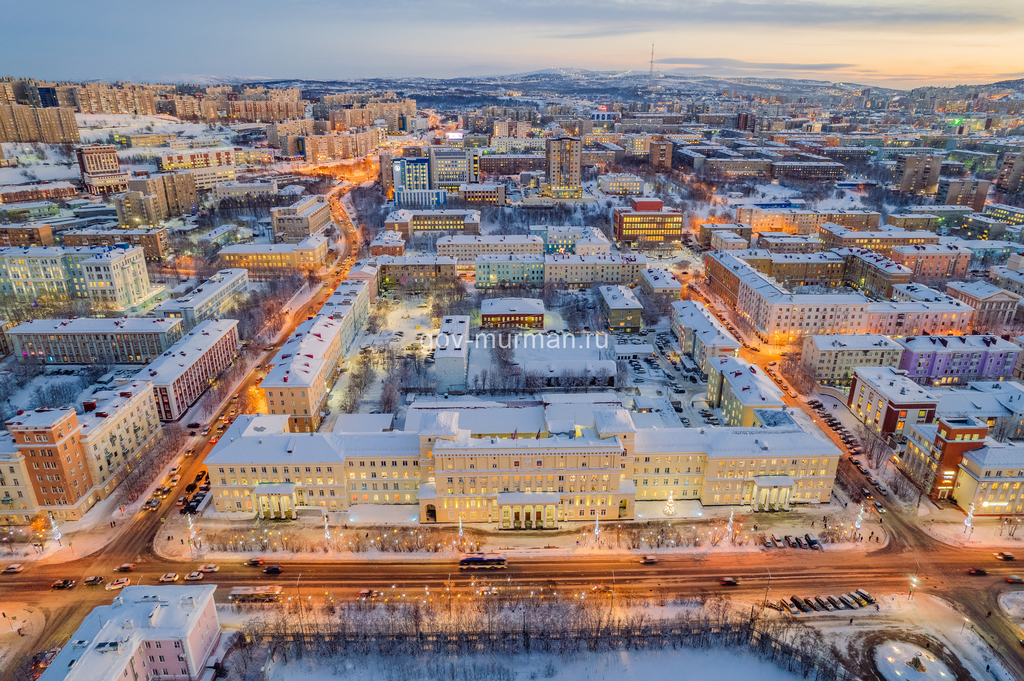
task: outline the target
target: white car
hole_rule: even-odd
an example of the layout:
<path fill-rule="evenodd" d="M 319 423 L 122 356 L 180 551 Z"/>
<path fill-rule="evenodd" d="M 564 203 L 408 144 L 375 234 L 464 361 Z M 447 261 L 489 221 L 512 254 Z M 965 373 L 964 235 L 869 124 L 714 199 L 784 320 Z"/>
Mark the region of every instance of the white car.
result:
<path fill-rule="evenodd" d="M 199 581 L 204 578 L 204 574 L 201 572 L 191 572 L 185 576 L 185 581 Z"/>
<path fill-rule="evenodd" d="M 219 571 L 219 565 L 213 564 L 200 565 L 199 572 L 204 573 L 214 573 Z"/>
<path fill-rule="evenodd" d="M 175 582 L 179 579 L 179 575 L 176 573 L 166 573 L 159 578 L 159 582 L 164 583 L 171 583 Z"/>
<path fill-rule="evenodd" d="M 131 579 L 124 577 L 113 581 L 106 584 L 105 589 L 108 590 L 117 590 L 129 585 Z"/>
<path fill-rule="evenodd" d="M 25 567 L 21 564 L 11 564 L 2 570 L 4 574 L 20 573 Z"/>

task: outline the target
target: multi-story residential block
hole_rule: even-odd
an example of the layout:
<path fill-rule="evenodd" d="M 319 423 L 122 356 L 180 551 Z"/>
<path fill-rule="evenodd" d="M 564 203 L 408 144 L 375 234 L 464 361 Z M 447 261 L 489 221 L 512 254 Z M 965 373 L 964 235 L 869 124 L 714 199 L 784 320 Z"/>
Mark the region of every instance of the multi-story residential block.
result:
<path fill-rule="evenodd" d="M 535 236 L 542 239 L 544 246 L 543 253 L 548 254 L 604 255 L 610 254 L 610 243 L 604 235 L 592 227 L 568 225 L 548 225 L 531 225 L 529 229 L 530 236 Z"/>
<path fill-rule="evenodd" d="M 439 282 L 456 279 L 457 275 L 457 264 L 454 258 L 439 256 L 381 256 L 376 260 L 380 271 L 379 283 L 381 288 L 392 290 L 399 288 L 409 288 L 415 290 L 429 290 Z"/>
<path fill-rule="evenodd" d="M 488 329 L 522 328 L 531 329 L 543 329 L 545 309 L 542 301 L 538 299 L 524 298 L 497 298 L 482 300 L 481 305 L 481 328 Z"/>
<path fill-rule="evenodd" d="M 641 315 L 642 306 L 631 289 L 621 285 L 605 286 L 599 287 L 601 309 L 607 321 L 607 328 L 612 332 L 634 333 L 640 331 L 643 326 Z"/>
<path fill-rule="evenodd" d="M 979 449 L 994 441 L 988 437 L 989 426 L 982 420 L 969 416 L 938 416 L 932 423 L 918 423 L 908 429 L 906 447 L 892 456 L 893 463 L 919 487 L 925 495 L 934 500 L 947 499 L 955 494 L 955 484 L 959 467 L 967 453 Z"/>
<path fill-rule="evenodd" d="M 702 249 L 708 249 L 712 247 L 712 238 L 715 233 L 720 232 L 729 232 L 739 237 L 749 245 L 743 248 L 748 248 L 753 235 L 753 231 L 750 225 L 739 223 L 703 223 L 699 225 L 698 238 L 698 242 Z"/>
<path fill-rule="evenodd" d="M 856 248 L 846 248 L 830 251 L 844 259 L 843 282 L 880 297 L 889 298 L 893 295 L 893 286 L 910 283 L 914 276 L 910 269 L 873 251 Z"/>
<path fill-rule="evenodd" d="M 1016 271 L 1003 266 L 989 268 L 989 277 L 991 282 L 998 287 L 1020 296 L 1024 296 L 1024 273 Z"/>
<path fill-rule="evenodd" d="M 315 319 L 303 321 L 269 364 L 270 370 L 260 386 L 271 414 L 288 414 L 288 429 L 292 432 L 313 432 L 318 429 L 322 419 L 329 390 L 339 375 L 343 350 L 341 336 L 341 321 L 320 314 Z M 363 301 L 368 305 L 368 297 L 364 287 Z"/>
<path fill-rule="evenodd" d="M 683 284 L 665 268 L 646 268 L 641 271 L 640 287 L 650 295 L 658 297 L 664 297 L 670 300 L 678 300 L 682 297 Z"/>
<path fill-rule="evenodd" d="M 644 192 L 644 182 L 642 178 L 634 175 L 622 173 L 600 175 L 598 178 L 598 187 L 604 194 L 625 195 L 642 195 Z"/>
<path fill-rule="evenodd" d="M 544 253 L 544 243 L 541 237 L 530 235 L 456 235 L 440 237 L 436 243 L 437 255 L 456 259 L 462 261 L 474 262 L 478 255 L 497 254 L 517 255 L 522 254 L 533 254 L 540 255 Z"/>
<path fill-rule="evenodd" d="M 142 249 L 146 260 L 160 262 L 167 258 L 170 252 L 170 247 L 166 228 L 138 229 L 110 229 L 89 228 L 85 229 L 64 231 L 60 236 L 66 247 L 97 247 L 102 246 L 113 247 L 119 244 L 128 244 Z"/>
<path fill-rule="evenodd" d="M 32 320 L 21 324 L 5 332 L 17 359 L 48 364 L 81 364 L 96 363 L 129 364 L 148 363 L 167 350 L 182 336 L 182 320 L 128 318 L 115 319 L 80 318 L 68 320 Z"/>
<path fill-rule="evenodd" d="M 400 232 L 407 238 L 412 238 L 417 232 L 447 232 L 467 234 L 480 234 L 480 212 L 476 210 L 443 209 L 437 210 L 407 210 L 403 209 L 390 213 L 385 220 L 385 229 Z"/>
<path fill-rule="evenodd" d="M 305 105 L 300 102 L 258 101 L 236 101 L 228 100 L 227 105 L 228 118 L 233 122 L 259 122 L 282 121 L 300 117 L 305 114 Z"/>
<path fill-rule="evenodd" d="M 942 154 L 901 154 L 897 157 L 895 171 L 895 190 L 902 194 L 934 194 L 937 190 L 943 158 Z"/>
<path fill-rule="evenodd" d="M 321 313 L 340 323 L 341 329 L 339 335 L 341 347 L 343 354 L 351 348 L 355 339 L 365 326 L 369 312 L 369 304 L 372 300 L 373 290 L 369 282 L 361 280 L 348 279 L 340 283 L 321 309 Z"/>
<path fill-rule="evenodd" d="M 267 196 L 272 196 L 278 194 L 278 182 L 274 178 L 267 182 L 227 182 L 218 184 L 213 187 L 212 197 L 218 203 L 225 200 L 237 200 L 242 201 Z"/>
<path fill-rule="evenodd" d="M 123 681 L 138 676 L 152 678 L 159 676 L 180 681 L 200 679 L 211 666 L 207 663 L 219 644 L 221 631 L 213 596 L 217 585 L 194 586 L 189 585 L 128 586 L 119 592 L 112 604 L 93 608 L 43 674 L 44 681 Z"/>
<path fill-rule="evenodd" d="M 39 142 L 50 144 L 79 143 L 79 131 L 74 115 L 74 110 L 68 107 L 50 108 L 38 108 L 22 105 L 0 105 L 0 142 L 10 142 L 14 143 Z"/>
<path fill-rule="evenodd" d="M 984 208 L 990 184 L 989 180 L 983 180 L 959 178 L 940 177 L 937 190 L 939 200 L 946 205 L 971 206 L 975 212 L 981 212 Z"/>
<path fill-rule="evenodd" d="M 961 225 L 957 233 L 962 239 L 992 241 L 1003 239 L 1007 232 L 1008 225 L 990 216 L 978 213 L 973 213 L 962 218 Z M 1018 237 L 1014 237 L 1015 242 Z"/>
<path fill-rule="evenodd" d="M 738 223 L 749 225 L 754 233 L 767 232 L 784 232 L 789 234 L 816 235 L 822 226 L 829 223 L 839 225 L 855 231 L 876 230 L 880 223 L 880 213 L 866 210 L 847 210 L 823 211 L 794 208 L 768 208 L 756 206 L 738 206 L 736 219 Z"/>
<path fill-rule="evenodd" d="M 753 248 L 781 254 L 812 253 L 822 250 L 821 241 L 816 237 L 794 234 L 788 234 L 784 232 L 760 232 L 753 243 Z"/>
<path fill-rule="evenodd" d="M 649 266 L 646 256 L 638 254 L 606 255 L 563 255 L 555 254 L 543 256 L 543 282 L 557 287 L 575 288 L 588 287 L 595 283 L 622 284 L 629 286 L 638 285 L 642 278 L 642 271 Z"/>
<path fill-rule="evenodd" d="M 882 335 L 865 334 L 840 336 L 828 335 L 813 335 L 804 337 L 801 359 L 801 367 L 817 382 L 828 385 L 848 386 L 852 381 L 854 370 L 859 367 L 898 367 L 903 353 L 903 347 L 894 341 Z"/>
<path fill-rule="evenodd" d="M 710 250 L 728 250 L 735 251 L 748 249 L 750 246 L 750 242 L 742 237 L 730 231 L 724 230 L 715 230 L 711 235 L 711 239 Z"/>
<path fill-rule="evenodd" d="M 895 435 L 905 435 L 909 427 L 919 423 L 933 422 L 939 398 L 910 379 L 905 371 L 890 367 L 859 367 L 855 369 L 847 404 L 856 417 L 868 427 L 875 430 L 884 436 Z"/>
<path fill-rule="evenodd" d="M 236 165 L 235 149 L 228 147 L 209 149 L 177 150 L 158 157 L 158 165 L 161 171 L 189 170 L 199 168 L 206 168 Z"/>
<path fill-rule="evenodd" d="M 331 213 L 330 204 L 326 195 L 316 195 L 302 198 L 288 206 L 274 208 L 270 209 L 274 242 L 296 244 L 311 236 L 321 234 L 331 223 Z"/>
<path fill-rule="evenodd" d="M 1024 152 L 1005 153 L 1000 164 L 995 186 L 1002 192 L 1009 193 L 1019 193 L 1024 192 Z"/>
<path fill-rule="evenodd" d="M 900 230 L 880 231 L 856 231 L 834 224 L 823 224 L 818 231 L 824 249 L 849 248 L 857 248 L 875 251 L 886 257 L 891 257 L 892 249 L 901 246 L 939 244 L 939 237 L 934 234 L 918 231 L 904 231 Z"/>
<path fill-rule="evenodd" d="M 836 287 L 844 281 L 845 259 L 835 251 L 798 254 L 773 254 L 767 251 L 745 250 L 731 250 L 731 254 L 747 263 L 753 268 L 787 287 L 798 286 L 815 286 Z"/>
<path fill-rule="evenodd" d="M 507 286 L 543 286 L 547 275 L 545 256 L 537 254 L 487 254 L 475 256 L 474 267 L 476 275 L 476 286 L 482 288 L 489 288 Z"/>
<path fill-rule="evenodd" d="M 197 190 L 210 190 L 223 183 L 231 183 L 235 182 L 235 166 L 216 166 L 205 168 L 197 168 L 190 170 L 182 171 L 192 177 L 194 185 Z"/>
<path fill-rule="evenodd" d="M 136 375 L 136 379 L 151 382 L 159 416 L 162 421 L 174 421 L 179 419 L 202 395 L 209 387 L 213 379 L 234 360 L 238 345 L 237 320 L 223 319 L 202 322 L 185 334 L 164 352 Z M 180 320 L 173 320 L 178 324 L 178 328 L 182 328 Z"/>
<path fill-rule="evenodd" d="M 60 216 L 60 209 L 57 204 L 46 201 L 39 202 L 29 202 L 10 204 L 0 204 L 0 218 L 6 222 L 21 223 L 27 221 L 43 220 L 47 218 Z M 0 159 L 0 165 L 2 165 L 2 159 Z"/>
<path fill-rule="evenodd" d="M 656 169 L 666 171 L 671 171 L 672 167 L 673 153 L 674 146 L 672 141 L 661 138 L 652 138 L 649 143 L 649 152 L 648 161 L 651 166 Z"/>
<path fill-rule="evenodd" d="M 163 318 L 182 319 L 184 323 L 184 331 L 190 330 L 199 323 L 220 317 L 232 310 L 247 297 L 249 281 L 248 271 L 242 268 L 220 270 L 192 291 L 183 296 L 161 302 L 149 312 L 149 316 Z"/>
<path fill-rule="evenodd" d="M 0 187 L 0 204 L 13 204 L 25 202 L 70 199 L 78 195 L 78 190 L 71 184 L 67 182 L 52 182 L 50 183 L 4 186 Z"/>
<path fill-rule="evenodd" d="M 507 120 L 503 121 L 494 121 L 493 135 L 496 137 L 507 138 L 524 138 L 530 135 L 532 131 L 532 123 L 529 121 L 522 121 Z"/>
<path fill-rule="evenodd" d="M 965 303 L 975 309 L 972 324 L 972 330 L 984 333 L 999 333 L 1009 326 L 1015 315 L 1022 296 L 987 282 L 965 282 L 953 281 L 946 284 L 946 293 L 952 297 Z"/>
<path fill-rule="evenodd" d="M 458 189 L 458 196 L 460 200 L 465 201 L 470 204 L 506 206 L 506 189 L 504 184 L 494 183 L 461 184 Z"/>
<path fill-rule="evenodd" d="M 928 280 L 949 280 L 965 276 L 969 268 L 972 253 L 968 250 L 953 244 L 916 244 L 912 245 L 895 246 L 891 248 L 889 258 L 912 271 L 915 281 Z"/>
<path fill-rule="evenodd" d="M 77 147 L 76 152 L 82 179 L 87 191 L 92 194 L 111 194 L 125 191 L 128 187 L 129 173 L 121 171 L 116 146 L 110 145 L 93 144 L 88 146 Z"/>
<path fill-rule="evenodd" d="M 550 196 L 554 198 L 571 199 L 582 197 L 581 157 L 582 149 L 582 142 L 579 137 L 561 136 L 547 138 L 546 147 L 546 180 Z"/>
<path fill-rule="evenodd" d="M 525 172 L 546 172 L 547 159 L 544 153 L 510 153 L 506 154 L 492 153 L 485 153 L 478 155 L 473 154 L 473 161 L 477 164 L 480 177 L 519 175 Z"/>
<path fill-rule="evenodd" d="M 317 271 L 325 265 L 329 246 L 327 238 L 321 235 L 312 235 L 296 244 L 237 244 L 222 248 L 218 255 L 225 268 L 245 268 L 249 273 L 250 279 L 261 280 L 279 277 L 293 271 Z"/>
<path fill-rule="evenodd" d="M 195 178 L 194 174 L 187 172 L 174 172 L 149 175 L 132 175 L 128 181 L 128 190 L 152 198 L 142 204 L 150 210 L 144 216 L 144 221 L 150 224 L 158 223 L 170 217 L 194 213 L 198 207 Z M 134 224 L 121 216 L 119 211 L 119 223 L 123 225 Z"/>
<path fill-rule="evenodd" d="M 389 255 L 396 256 L 404 255 L 405 251 L 405 240 L 400 232 L 384 230 L 377 234 L 371 243 L 370 248 L 371 256 Z M 440 250 L 437 254 L 441 255 Z"/>
<path fill-rule="evenodd" d="M 30 247 L 53 246 L 54 242 L 51 225 L 43 223 L 34 223 L 25 225 L 0 225 L 0 247 Z"/>
<path fill-rule="evenodd" d="M 707 361 L 708 373 L 707 401 L 711 408 L 722 409 L 727 425 L 739 427 L 751 427 L 756 425 L 758 411 L 768 409 L 785 409 L 784 396 L 771 379 L 759 368 L 738 357 L 718 357 Z"/>
<path fill-rule="evenodd" d="M 709 361 L 721 357 L 736 357 L 741 344 L 707 308 L 703 303 L 692 301 L 680 301 L 672 304 L 671 327 L 679 345 L 681 352 L 691 358 L 704 376 L 708 376 L 711 370 Z"/>
<path fill-rule="evenodd" d="M 886 225 L 899 230 L 914 231 L 919 230 L 935 232 L 940 225 L 940 217 L 936 215 L 928 213 L 894 213 L 886 216 Z"/>
<path fill-rule="evenodd" d="M 28 296 L 48 296 L 88 298 L 90 293 L 82 263 L 107 251 L 107 247 L 21 247 L 0 250 L 0 292 Z"/>
<path fill-rule="evenodd" d="M 841 180 L 845 175 L 845 168 L 842 163 L 827 161 L 776 161 L 771 164 L 772 178 L 782 178 L 817 181 L 832 181 Z"/>
<path fill-rule="evenodd" d="M 972 508 L 975 515 L 999 515 L 1020 514 L 1024 509 L 1024 488 L 1013 477 L 1019 478 L 1024 466 L 1024 445 L 1017 443 L 1000 443 L 990 438 L 984 441 L 984 446 L 964 453 L 958 467 L 954 488 L 949 495 L 965 513 Z"/>
<path fill-rule="evenodd" d="M 145 255 L 142 248 L 124 244 L 120 244 L 81 262 L 81 269 L 84 276 L 89 298 L 98 307 L 121 311 L 138 311 L 151 303 L 160 290 L 151 288 L 145 262 Z"/>
<path fill-rule="evenodd" d="M 972 335 L 939 337 L 935 336 L 896 338 L 905 349 L 899 366 L 909 378 L 922 385 L 944 386 L 949 385 L 961 385 L 976 381 L 1001 380 L 1012 376 L 1020 349 L 1016 344 L 993 336 Z"/>
<path fill-rule="evenodd" d="M 1010 225 L 1024 225 L 1024 207 L 1019 207 L 1002 204 L 991 203 L 984 206 L 983 214 Z"/>
<path fill-rule="evenodd" d="M 664 208 L 663 202 L 656 199 L 647 199 L 633 198 L 629 208 L 614 209 L 612 217 L 615 239 L 619 242 L 643 246 L 664 245 L 682 242 L 683 218 L 681 211 Z"/>
<path fill-rule="evenodd" d="M 469 338 L 470 316 L 454 315 L 442 318 L 434 349 L 436 389 L 438 394 L 450 392 L 463 392 L 466 388 L 470 339 Z"/>

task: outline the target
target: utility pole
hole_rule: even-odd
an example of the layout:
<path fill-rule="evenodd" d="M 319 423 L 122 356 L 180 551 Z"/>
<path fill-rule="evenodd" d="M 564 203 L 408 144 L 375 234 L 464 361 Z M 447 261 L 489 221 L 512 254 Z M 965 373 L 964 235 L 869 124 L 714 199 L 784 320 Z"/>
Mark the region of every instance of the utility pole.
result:
<path fill-rule="evenodd" d="M 771 575 L 770 570 L 766 564 L 766 569 L 768 573 L 768 582 L 766 586 L 766 590 L 764 600 L 763 607 L 766 607 L 767 603 L 767 596 L 770 589 L 770 585 Z"/>

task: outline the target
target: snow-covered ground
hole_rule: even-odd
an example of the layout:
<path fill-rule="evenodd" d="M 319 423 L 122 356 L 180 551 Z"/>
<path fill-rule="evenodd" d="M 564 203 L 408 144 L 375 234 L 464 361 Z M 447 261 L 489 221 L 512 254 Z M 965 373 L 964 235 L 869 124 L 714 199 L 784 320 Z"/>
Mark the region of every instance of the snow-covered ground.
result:
<path fill-rule="evenodd" d="M 931 651 L 912 645 L 894 641 L 888 641 L 876 648 L 875 655 L 875 663 L 879 671 L 887 681 L 904 681 L 908 679 L 919 681 L 948 681 L 954 678 L 952 673 L 945 664 L 939 661 Z M 919 659 L 924 669 L 910 667 L 908 663 L 916 657 Z"/>

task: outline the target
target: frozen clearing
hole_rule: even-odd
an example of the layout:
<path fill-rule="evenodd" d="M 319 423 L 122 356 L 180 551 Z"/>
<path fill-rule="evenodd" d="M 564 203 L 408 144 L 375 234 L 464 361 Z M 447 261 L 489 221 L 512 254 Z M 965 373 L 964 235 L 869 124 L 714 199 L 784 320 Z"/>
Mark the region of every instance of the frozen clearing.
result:
<path fill-rule="evenodd" d="M 650 681 L 654 679 L 728 679 L 753 678 L 759 681 L 791 681 L 802 677 L 784 671 L 767 662 L 735 649 L 692 650 L 682 649 L 673 651 L 628 651 L 582 654 L 570 657 L 545 654 L 510 656 L 485 655 L 456 657 L 392 658 L 351 656 L 316 662 L 305 661 L 276 666 L 267 677 L 269 681 L 284 681 L 301 678 L 305 681 L 475 681 L 519 681 L 527 679 L 555 679 L 573 681 Z"/>
<path fill-rule="evenodd" d="M 889 681 L 902 681 L 906 679 L 925 681 L 943 681 L 955 678 L 952 672 L 930 652 L 919 647 L 892 641 L 888 641 L 876 648 L 875 655 L 875 664 L 880 673 Z M 925 669 L 921 671 L 908 666 L 907 662 L 911 660 L 917 655 Z"/>

